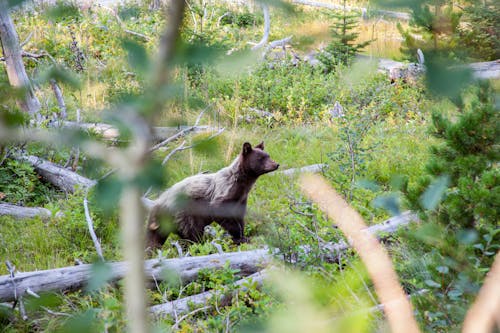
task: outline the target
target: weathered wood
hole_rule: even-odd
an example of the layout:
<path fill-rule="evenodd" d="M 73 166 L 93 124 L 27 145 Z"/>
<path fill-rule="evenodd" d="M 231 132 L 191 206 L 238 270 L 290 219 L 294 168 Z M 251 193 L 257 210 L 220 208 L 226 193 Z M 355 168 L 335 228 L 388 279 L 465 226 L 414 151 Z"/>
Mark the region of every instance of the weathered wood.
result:
<path fill-rule="evenodd" d="M 25 89 L 24 99 L 18 101 L 20 108 L 32 116 L 37 114 L 40 109 L 40 104 L 33 91 L 31 83 L 26 73 L 22 58 L 22 50 L 19 41 L 18 36 L 8 10 L 6 1 L 0 1 L 0 43 L 2 48 L 6 66 L 7 75 L 10 83 L 13 87 Z"/>
<path fill-rule="evenodd" d="M 213 255 L 160 260 L 152 259 L 145 262 L 145 273 L 149 279 L 163 280 L 161 272 L 166 269 L 177 274 L 182 282 L 192 281 L 196 278 L 200 269 L 214 269 L 223 267 L 225 263 L 229 262 L 231 268 L 240 270 L 240 275 L 245 276 L 257 272 L 271 262 L 273 257 L 268 249 L 259 249 L 255 250 Z M 0 277 L 0 301 L 9 301 L 14 299 L 16 295 L 22 295 L 29 287 L 33 292 L 46 291 L 59 291 L 74 290 L 83 286 L 90 276 L 90 264 L 26 273 L 18 273 L 13 280 L 8 275 Z M 418 221 L 416 214 L 406 212 L 382 223 L 366 228 L 367 233 L 391 233 L 396 231 L 400 226 L 404 226 L 413 221 Z M 323 259 L 330 262 L 336 262 L 342 252 L 349 248 L 349 244 L 342 241 L 338 243 L 330 243 L 322 244 Z M 112 272 L 112 280 L 122 279 L 125 274 L 128 265 L 124 262 L 115 262 L 110 264 Z M 302 246 L 301 250 L 305 253 L 312 251 L 312 247 Z M 275 249 L 274 253 L 279 255 L 279 250 Z"/>
<path fill-rule="evenodd" d="M 89 188 L 95 185 L 96 181 L 84 177 L 70 170 L 64 168 L 58 165 L 35 156 L 29 155 L 18 155 L 14 158 L 30 163 L 34 167 L 36 172 L 45 180 L 57 187 L 69 193 L 73 193 L 78 188 Z"/>
<path fill-rule="evenodd" d="M 214 269 L 223 268 L 227 261 L 232 269 L 237 269 L 243 277 L 256 272 L 268 265 L 272 257 L 266 249 L 259 250 L 246 251 L 212 255 L 171 259 L 153 259 L 145 261 L 144 267 L 147 278 L 159 281 L 164 279 L 164 271 L 176 274 L 181 282 L 185 283 L 196 279 L 201 269 Z M 13 279 L 8 275 L 0 276 L 0 301 L 11 301 L 25 293 L 28 288 L 35 293 L 42 291 L 63 291 L 79 289 L 87 282 L 91 275 L 91 264 L 81 265 L 56 269 L 22 273 L 17 273 Z M 128 264 L 124 262 L 115 262 L 109 264 L 111 268 L 111 281 L 122 279 L 128 270 Z"/>
<path fill-rule="evenodd" d="M 188 313 L 194 309 L 204 306 L 211 308 L 213 307 L 207 303 L 214 297 L 219 298 L 219 303 L 223 304 L 228 303 L 233 296 L 233 293 L 223 293 L 219 291 L 211 290 L 198 294 L 182 298 L 165 303 L 152 306 L 149 309 L 150 313 L 158 317 L 182 315 Z M 238 291 L 245 291 L 248 289 L 246 285 L 251 282 L 255 283 L 260 286 L 262 285 L 267 275 L 267 271 L 264 270 L 253 274 L 243 279 L 238 280 L 234 284 L 237 288 Z"/>
<path fill-rule="evenodd" d="M 78 128 L 91 131 L 101 136 L 107 140 L 115 140 L 120 136 L 119 130 L 115 127 L 109 124 L 101 123 L 82 123 L 70 121 L 63 122 L 63 127 L 72 128 Z M 210 126 L 186 126 L 182 126 L 174 127 L 153 127 L 152 129 L 153 141 L 160 141 L 171 137 L 181 132 L 188 130 L 191 132 L 197 133 L 217 130 Z"/>
<path fill-rule="evenodd" d="M 474 77 L 478 79 L 496 79 L 500 78 L 500 59 L 495 60 L 487 62 L 478 62 L 467 65 L 472 68 Z"/>
<path fill-rule="evenodd" d="M 10 216 L 17 219 L 27 219 L 36 217 L 40 217 L 44 219 L 51 217 L 51 213 L 50 210 L 40 207 L 26 207 L 20 206 L 4 203 L 0 203 L 0 215 L 5 216 Z"/>
<path fill-rule="evenodd" d="M 308 172 L 310 173 L 314 173 L 321 172 L 327 168 L 328 168 L 328 164 L 314 164 L 312 165 L 304 166 L 304 167 L 285 169 L 287 170 L 278 171 L 271 174 L 274 175 L 281 175 L 292 176 L 296 174 L 304 173 Z"/>

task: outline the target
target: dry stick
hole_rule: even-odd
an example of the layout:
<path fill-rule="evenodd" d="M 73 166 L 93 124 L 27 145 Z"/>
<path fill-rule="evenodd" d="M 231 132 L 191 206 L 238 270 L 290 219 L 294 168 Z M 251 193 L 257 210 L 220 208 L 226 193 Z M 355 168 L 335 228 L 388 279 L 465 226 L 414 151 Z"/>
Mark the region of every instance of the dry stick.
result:
<path fill-rule="evenodd" d="M 191 131 L 195 130 L 199 123 L 203 115 L 206 111 L 209 108 L 206 108 L 201 111 L 196 120 L 193 126 L 191 126 L 166 139 L 155 145 L 149 149 L 150 153 L 157 150 L 158 149 L 179 138 L 183 136 Z"/>
<path fill-rule="evenodd" d="M 483 285 L 474 303 L 467 313 L 464 322 L 462 333 L 486 333 L 493 332 L 495 321 L 499 319 L 498 317 L 500 312 L 500 251 L 498 251 L 492 266 L 486 277 Z M 497 322 L 495 326 L 500 327 L 500 322 Z"/>
<path fill-rule="evenodd" d="M 60 110 L 59 119 L 63 120 L 67 117 L 65 101 L 64 100 L 63 95 L 60 88 L 57 83 L 54 79 L 50 79 L 50 84 L 51 86 L 57 101 Z"/>
<path fill-rule="evenodd" d="M 270 19 L 269 8 L 267 4 L 265 3 L 261 3 L 262 8 L 264 16 L 264 34 L 260 42 L 253 46 L 251 50 L 256 50 L 264 46 L 267 42 L 269 37 L 270 31 Z"/>
<path fill-rule="evenodd" d="M 126 26 L 120 18 L 116 11 L 110 8 L 105 6 L 101 6 L 101 7 L 110 11 L 113 15 L 124 32 L 141 38 L 147 41 L 149 41 L 152 39 L 151 38 L 141 33 L 127 29 Z"/>
<path fill-rule="evenodd" d="M 412 312 L 412 307 L 398 281 L 398 277 L 394 271 L 388 254 L 373 235 L 364 231 L 366 226 L 361 216 L 346 203 L 344 199 L 331 188 L 322 177 L 315 175 L 308 175 L 301 178 L 300 186 L 307 196 L 317 204 L 333 220 L 344 233 L 360 256 L 372 278 L 376 290 L 381 302 L 385 304 L 385 310 L 392 332 L 420 332 Z"/>
<path fill-rule="evenodd" d="M 87 223 L 88 228 L 97 253 L 101 260 L 104 261 L 101 245 L 95 233 L 92 218 L 91 218 L 88 206 L 87 194 L 86 192 L 83 202 L 85 215 Z"/>
<path fill-rule="evenodd" d="M 149 311 L 156 316 L 164 316 L 169 315 L 171 316 L 188 313 L 192 307 L 190 306 L 199 306 L 203 305 L 207 306 L 207 302 L 212 298 L 220 296 L 223 303 L 229 302 L 233 295 L 232 293 L 226 294 L 212 290 L 198 294 L 182 298 L 172 301 L 150 307 Z M 260 286 L 268 274 L 268 270 L 266 269 L 248 276 L 235 282 L 234 285 L 238 287 L 237 291 L 245 291 L 249 288 L 245 286 L 251 281 L 256 283 Z M 213 306 L 208 305 L 209 309 Z"/>

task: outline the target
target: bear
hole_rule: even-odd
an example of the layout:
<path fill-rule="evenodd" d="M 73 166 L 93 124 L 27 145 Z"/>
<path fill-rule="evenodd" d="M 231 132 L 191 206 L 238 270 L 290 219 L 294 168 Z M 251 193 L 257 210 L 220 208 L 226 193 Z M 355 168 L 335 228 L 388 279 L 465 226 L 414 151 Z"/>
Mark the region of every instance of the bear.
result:
<path fill-rule="evenodd" d="M 244 235 L 245 217 L 248 195 L 259 176 L 279 169 L 279 164 L 272 160 L 268 153 L 264 151 L 264 141 L 252 148 L 251 143 L 245 142 L 240 153 L 230 165 L 214 173 L 191 176 L 175 184 L 160 195 L 158 199 L 154 201 L 149 214 L 147 225 L 147 246 L 149 250 L 161 247 L 165 241 L 170 231 L 176 231 L 181 238 L 198 243 L 204 235 L 204 228 L 213 222 L 217 223 L 229 233 L 236 245 L 248 241 Z M 169 226 L 175 230 L 166 230 L 165 225 L 160 225 L 160 218 L 169 218 Z"/>

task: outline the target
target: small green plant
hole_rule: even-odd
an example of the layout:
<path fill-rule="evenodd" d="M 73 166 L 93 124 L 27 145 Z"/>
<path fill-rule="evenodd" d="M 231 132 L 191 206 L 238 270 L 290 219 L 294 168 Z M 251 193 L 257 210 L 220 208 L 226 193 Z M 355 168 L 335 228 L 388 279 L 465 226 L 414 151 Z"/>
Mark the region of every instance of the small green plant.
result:
<path fill-rule="evenodd" d="M 332 14 L 333 23 L 330 27 L 331 35 L 331 41 L 321 54 L 318 55 L 318 59 L 323 65 L 326 72 L 333 72 L 337 66 L 350 64 L 356 54 L 371 43 L 371 40 L 360 43 L 355 43 L 360 33 L 356 32 L 358 25 L 358 14 L 352 14 L 347 12 L 346 5 L 346 0 L 343 1 L 344 8 L 342 12 Z"/>

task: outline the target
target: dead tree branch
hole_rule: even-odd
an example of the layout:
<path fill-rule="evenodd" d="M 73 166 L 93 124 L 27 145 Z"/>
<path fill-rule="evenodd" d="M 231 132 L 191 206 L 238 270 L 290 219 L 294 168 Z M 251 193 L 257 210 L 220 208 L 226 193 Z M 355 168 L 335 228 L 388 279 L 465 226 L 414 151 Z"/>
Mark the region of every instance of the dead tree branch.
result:
<path fill-rule="evenodd" d="M 88 206 L 87 194 L 86 194 L 83 201 L 85 215 L 87 223 L 88 228 L 97 253 L 101 260 L 104 261 L 104 257 L 102 251 L 101 245 L 95 233 L 93 223 Z"/>
<path fill-rule="evenodd" d="M 207 291 L 202 293 L 178 299 L 177 300 L 161 304 L 150 307 L 149 312 L 158 317 L 180 315 L 188 313 L 198 307 L 203 306 L 202 309 L 209 309 L 213 307 L 208 302 L 215 297 L 219 298 L 219 302 L 225 304 L 229 304 L 234 294 L 235 293 L 226 293 L 218 291 Z M 236 292 L 241 291 L 245 291 L 248 289 L 246 285 L 251 282 L 255 283 L 260 286 L 263 284 L 264 280 L 268 274 L 267 270 L 263 270 L 235 282 Z M 176 325 L 185 318 L 182 317 L 176 321 Z"/>
<path fill-rule="evenodd" d="M 263 3 L 261 4 L 264 16 L 264 33 L 262 39 L 257 44 L 252 47 L 252 50 L 256 50 L 262 48 L 263 46 L 267 44 L 269 38 L 270 30 L 270 19 L 269 8 L 267 4 Z"/>
<path fill-rule="evenodd" d="M 40 207 L 26 207 L 9 204 L 4 203 L 0 203 L 0 216 L 10 216 L 16 219 L 28 219 L 36 217 L 39 217 L 43 219 L 49 219 L 52 215 L 50 210 Z"/>

